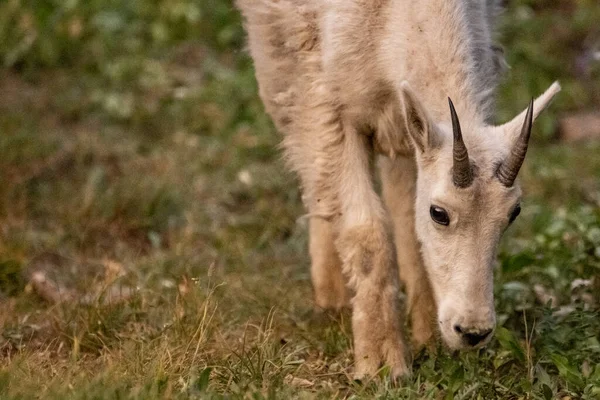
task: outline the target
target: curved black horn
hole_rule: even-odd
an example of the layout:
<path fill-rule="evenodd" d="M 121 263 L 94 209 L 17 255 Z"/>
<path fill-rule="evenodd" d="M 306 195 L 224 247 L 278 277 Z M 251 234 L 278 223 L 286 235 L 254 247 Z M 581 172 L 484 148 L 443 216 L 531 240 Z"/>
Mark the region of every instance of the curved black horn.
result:
<path fill-rule="evenodd" d="M 453 130 L 453 181 L 456 186 L 462 188 L 469 187 L 473 180 L 473 175 L 466 147 L 463 140 L 462 133 L 458 117 L 453 104 L 450 98 L 448 98 L 451 115 Z"/>
<path fill-rule="evenodd" d="M 499 167 L 496 173 L 497 177 L 504 186 L 509 187 L 513 185 L 515 180 L 522 165 L 528 148 L 528 144 L 531 132 L 533 119 L 533 109 L 534 101 L 532 99 L 529 105 L 522 128 L 521 133 L 514 144 L 508 157 Z"/>

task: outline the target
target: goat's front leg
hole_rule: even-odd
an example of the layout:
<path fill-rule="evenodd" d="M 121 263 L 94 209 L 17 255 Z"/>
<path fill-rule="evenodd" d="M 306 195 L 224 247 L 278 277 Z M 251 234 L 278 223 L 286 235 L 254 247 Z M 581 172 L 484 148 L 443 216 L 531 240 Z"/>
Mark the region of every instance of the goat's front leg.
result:
<path fill-rule="evenodd" d="M 405 350 L 401 330 L 401 319 L 398 301 L 398 275 L 395 266 L 395 257 L 386 226 L 386 214 L 382 203 L 373 188 L 369 162 L 369 150 L 365 138 L 350 130 L 345 136 L 341 160 L 337 171 L 338 199 L 340 205 L 339 234 L 336 243 L 343 265 L 343 269 L 355 294 L 352 300 L 353 312 L 352 318 L 355 358 L 355 377 L 360 378 L 374 375 L 383 364 L 388 365 L 394 378 L 409 373 L 405 357 Z"/>

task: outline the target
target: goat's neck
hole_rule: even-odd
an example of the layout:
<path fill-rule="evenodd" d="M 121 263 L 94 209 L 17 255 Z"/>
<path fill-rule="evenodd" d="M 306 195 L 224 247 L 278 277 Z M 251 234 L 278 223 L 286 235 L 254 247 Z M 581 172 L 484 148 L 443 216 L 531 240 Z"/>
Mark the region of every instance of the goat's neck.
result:
<path fill-rule="evenodd" d="M 491 111 L 491 92 L 493 88 L 477 60 L 490 51 L 491 42 L 481 6 L 460 0 L 428 0 L 405 7 L 407 2 L 397 1 L 392 3 L 388 20 L 388 35 L 382 48 L 387 65 L 392 71 L 396 71 L 398 65 L 404 65 L 405 77 L 418 94 L 434 119 L 440 122 L 450 122 L 450 115 L 448 105 L 448 96 L 453 101 L 461 121 L 465 126 L 484 123 L 488 118 Z"/>
<path fill-rule="evenodd" d="M 463 131 L 463 135 L 467 137 L 474 133 L 489 120 L 487 109 L 480 104 L 468 91 L 457 91 L 453 92 L 449 91 L 441 94 L 431 94 L 425 91 L 422 95 L 426 102 L 425 105 L 432 115 L 433 119 L 439 123 L 444 123 L 451 126 L 451 116 L 449 108 L 448 97 L 450 97 L 457 111 Z"/>

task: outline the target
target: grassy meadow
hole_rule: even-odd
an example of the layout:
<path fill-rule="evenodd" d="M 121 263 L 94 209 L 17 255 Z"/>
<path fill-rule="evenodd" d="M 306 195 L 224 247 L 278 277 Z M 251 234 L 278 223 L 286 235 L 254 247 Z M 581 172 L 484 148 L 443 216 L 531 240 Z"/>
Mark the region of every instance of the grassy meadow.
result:
<path fill-rule="evenodd" d="M 495 289 L 499 328 L 490 346 L 477 352 L 452 354 L 442 348 L 414 355 L 413 375 L 396 387 L 385 377 L 360 384 L 352 381 L 352 345 L 349 315 L 316 315 L 312 308 L 306 223 L 295 176 L 285 169 L 277 146 L 281 140 L 259 101 L 251 61 L 245 51 L 240 18 L 229 0 L 3 0 L 0 11 L 0 399 L 184 399 L 225 398 L 596 399 L 600 397 L 600 142 L 561 143 L 555 136 L 560 118 L 569 113 L 600 108 L 600 8 L 596 0 L 511 0 L 501 20 L 499 37 L 511 68 L 499 91 L 498 122 L 510 118 L 557 78 L 564 89 L 536 126 L 521 178 L 525 192 L 522 215 L 504 236 L 498 258 Z"/>

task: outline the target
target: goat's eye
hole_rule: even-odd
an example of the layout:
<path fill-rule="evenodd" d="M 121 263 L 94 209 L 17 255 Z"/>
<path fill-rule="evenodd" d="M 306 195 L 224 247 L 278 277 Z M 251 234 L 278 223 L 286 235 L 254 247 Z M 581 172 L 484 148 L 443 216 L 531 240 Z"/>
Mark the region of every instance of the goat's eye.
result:
<path fill-rule="evenodd" d="M 430 214 L 433 221 L 441 225 L 447 226 L 450 222 L 450 219 L 448 214 L 447 211 L 440 207 L 433 205 L 430 208 Z"/>
<path fill-rule="evenodd" d="M 521 207 L 520 204 L 517 204 L 511 213 L 509 219 L 509 224 L 510 224 L 517 218 L 521 211 Z"/>

